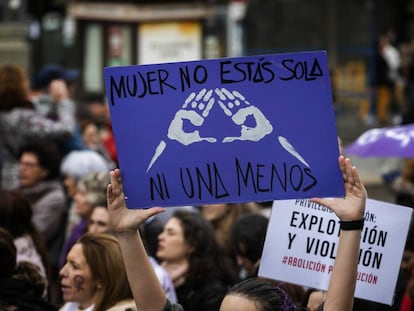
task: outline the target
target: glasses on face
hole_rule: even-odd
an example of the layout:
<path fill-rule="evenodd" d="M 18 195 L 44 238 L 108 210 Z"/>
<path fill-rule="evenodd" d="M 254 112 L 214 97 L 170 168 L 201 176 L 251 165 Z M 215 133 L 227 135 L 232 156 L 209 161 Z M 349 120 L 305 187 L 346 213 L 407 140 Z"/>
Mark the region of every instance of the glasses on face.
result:
<path fill-rule="evenodd" d="M 38 167 L 39 167 L 39 164 L 38 163 L 28 162 L 20 161 L 19 164 L 22 168 L 23 167 L 31 169 Z"/>

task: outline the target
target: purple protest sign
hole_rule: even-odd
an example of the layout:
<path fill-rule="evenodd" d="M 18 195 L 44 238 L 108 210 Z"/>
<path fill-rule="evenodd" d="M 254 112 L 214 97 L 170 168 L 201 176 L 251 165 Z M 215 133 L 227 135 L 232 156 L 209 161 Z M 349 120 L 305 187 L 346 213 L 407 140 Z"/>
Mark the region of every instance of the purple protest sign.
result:
<path fill-rule="evenodd" d="M 343 181 L 337 164 L 338 152 L 337 138 L 326 52 L 317 51 L 184 62 L 104 68 L 104 77 L 119 161 L 129 208 L 160 206 L 193 205 L 224 202 L 265 201 L 280 199 L 337 196 L 344 195 Z"/>
<path fill-rule="evenodd" d="M 410 158 L 414 157 L 414 125 L 407 125 L 384 128 L 376 128 L 368 130 L 357 138 L 357 140 L 347 147 L 344 151 L 345 153 L 362 157 L 387 157 Z"/>

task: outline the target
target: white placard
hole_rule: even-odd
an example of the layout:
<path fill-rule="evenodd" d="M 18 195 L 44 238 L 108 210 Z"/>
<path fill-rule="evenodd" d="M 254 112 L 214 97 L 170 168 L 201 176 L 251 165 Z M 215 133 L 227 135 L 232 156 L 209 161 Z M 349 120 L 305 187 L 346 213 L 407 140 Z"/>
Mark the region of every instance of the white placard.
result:
<path fill-rule="evenodd" d="M 263 252 L 259 274 L 261 276 L 323 290 L 327 290 L 330 276 L 333 267 L 337 249 L 339 233 L 339 221 L 335 214 L 327 208 L 306 200 L 285 200 L 274 202 Z M 393 301 L 394 293 L 412 212 L 411 208 L 369 199 L 367 201 L 364 227 L 362 231 L 356 290 L 355 297 L 391 305 Z"/>

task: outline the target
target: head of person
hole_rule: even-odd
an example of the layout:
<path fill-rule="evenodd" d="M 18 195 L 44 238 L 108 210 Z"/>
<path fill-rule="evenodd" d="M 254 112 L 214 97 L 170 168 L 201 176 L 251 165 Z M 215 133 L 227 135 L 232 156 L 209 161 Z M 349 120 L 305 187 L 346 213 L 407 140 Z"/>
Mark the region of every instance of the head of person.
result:
<path fill-rule="evenodd" d="M 46 279 L 41 275 L 39 267 L 31 262 L 27 261 L 17 261 L 17 249 L 15 245 L 13 236 L 4 228 L 0 227 L 0 279 L 2 279 L 3 285 L 8 284 L 9 280 L 13 280 L 14 285 L 18 282 L 20 289 L 24 290 L 28 293 L 30 290 L 30 294 L 26 298 L 24 294 L 20 294 L 19 301 L 16 301 L 16 297 L 9 297 L 13 295 L 13 291 L 10 291 L 10 296 L 3 293 L 0 305 L 1 305 L 1 310 L 20 310 L 28 307 L 27 303 L 29 302 L 24 299 L 30 299 L 30 303 L 34 310 L 39 308 L 34 305 L 38 305 L 38 301 L 44 302 L 43 295 L 47 286 Z"/>
<path fill-rule="evenodd" d="M 291 311 L 296 310 L 296 306 L 292 302 L 289 296 L 281 289 L 268 281 L 254 278 L 250 278 L 233 286 L 229 291 L 223 300 L 220 307 L 220 311 L 234 311 L 238 310 L 253 311 Z"/>
<path fill-rule="evenodd" d="M 15 270 L 17 263 L 16 255 L 17 257 L 17 251 L 13 241 L 13 236 L 4 228 L 0 226 L 0 278 L 6 278 L 11 277 L 15 272 Z"/>
<path fill-rule="evenodd" d="M 129 299 L 133 297 L 130 289 L 125 270 L 118 241 L 114 236 L 103 233 L 95 234 L 85 233 L 74 245 L 67 255 L 65 264 L 60 271 L 62 293 L 64 302 L 77 302 L 81 308 L 85 308 L 94 305 L 94 310 L 106 310 L 122 300 Z"/>
<path fill-rule="evenodd" d="M 218 204 L 209 204 L 201 206 L 201 212 L 204 218 L 213 223 L 213 225 L 224 220 L 225 219 L 229 219 L 231 222 L 239 216 L 247 213 L 254 212 L 258 211 L 259 207 L 253 203 L 220 203 Z"/>
<path fill-rule="evenodd" d="M 232 247 L 237 259 L 238 264 L 246 271 L 248 275 L 255 275 L 260 261 L 266 236 L 268 222 L 268 218 L 260 214 L 250 214 L 240 217 L 234 224 L 231 231 L 231 238 L 230 238 Z"/>
<path fill-rule="evenodd" d="M 163 231 L 159 234 L 158 239 L 157 257 L 162 261 L 172 262 L 176 261 L 178 262 L 183 260 L 188 261 L 194 256 L 194 253 L 199 253 L 203 251 L 201 248 L 201 241 L 208 243 L 212 240 L 214 240 L 214 234 L 211 225 L 197 213 L 178 210 L 173 213 L 172 217 L 168 220 L 164 226 Z M 204 248 L 208 248 L 207 243 Z"/>
<path fill-rule="evenodd" d="M 18 191 L 0 190 L 0 227 L 8 231 L 12 236 L 14 240 L 27 234 L 32 238 L 34 245 L 41 257 L 43 265 L 46 267 L 48 264 L 46 244 L 42 237 L 40 235 L 32 221 L 32 211 L 31 204 L 27 197 L 22 192 Z"/>
<path fill-rule="evenodd" d="M 47 64 L 39 71 L 36 77 L 36 83 L 35 87 L 38 89 L 46 89 L 50 85 L 52 81 L 57 80 L 64 80 L 68 86 L 72 84 L 78 77 L 80 73 L 78 69 L 68 69 L 63 66 L 59 64 Z"/>
<path fill-rule="evenodd" d="M 60 177 L 61 154 L 57 146 L 53 141 L 47 140 L 36 140 L 22 147 L 19 154 L 19 174 L 21 187 L 30 187 L 35 185 L 44 180 L 54 180 Z"/>
<path fill-rule="evenodd" d="M 99 206 L 106 205 L 106 189 L 109 182 L 109 176 L 108 171 L 103 171 L 89 174 L 80 179 L 77 184 L 77 188 L 76 193 L 74 197 L 75 207 L 75 211 L 81 218 L 89 219 L 94 207 Z"/>
<path fill-rule="evenodd" d="M 231 246 L 229 240 L 231 227 L 236 220 L 241 216 L 248 213 L 254 212 L 256 210 L 253 208 L 259 208 L 256 205 L 247 203 L 220 203 L 218 204 L 209 204 L 201 206 L 201 213 L 205 219 L 207 219 L 213 226 L 215 230 L 215 234 L 217 241 L 222 249 L 229 254 L 231 253 Z"/>
<path fill-rule="evenodd" d="M 197 283 L 207 276 L 219 276 L 223 279 L 230 282 L 231 278 L 230 272 L 226 270 L 222 263 L 222 259 L 219 247 L 215 237 L 212 225 L 198 213 L 179 209 L 173 213 L 172 217 L 167 221 L 162 232 L 159 236 L 159 241 L 156 255 L 161 261 L 168 262 L 184 262 L 188 263 L 188 270 L 186 276 L 187 281 Z"/>
<path fill-rule="evenodd" d="M 25 195 L 18 191 L 12 191 L 0 190 L 0 227 L 5 229 L 15 238 L 22 236 L 35 230 L 33 224 L 31 220 L 32 216 L 32 211 L 30 202 Z"/>
<path fill-rule="evenodd" d="M 27 106 L 28 102 L 29 86 L 29 82 L 26 71 L 19 65 L 11 64 L 5 65 L 0 65 L 0 111 L 9 111 L 17 107 L 23 107 Z"/>
<path fill-rule="evenodd" d="M 90 98 L 87 103 L 88 108 L 94 120 L 98 122 L 98 124 L 107 124 L 110 119 L 110 115 L 109 106 L 105 96 L 100 95 L 102 94 L 97 94 L 97 96 Z"/>
<path fill-rule="evenodd" d="M 77 182 L 83 177 L 89 174 L 97 172 L 109 172 L 109 168 L 107 163 L 103 156 L 95 151 L 89 150 L 76 150 L 68 153 L 64 158 L 61 164 L 60 171 L 64 178 L 64 183 L 67 193 L 70 198 L 73 198 L 77 190 Z"/>
<path fill-rule="evenodd" d="M 204 218 L 213 223 L 218 221 L 228 215 L 237 211 L 236 204 L 232 204 L 221 203 L 217 204 L 212 204 L 202 205 L 201 208 L 201 212 Z M 232 207 L 236 207 L 234 208 L 232 210 Z"/>
<path fill-rule="evenodd" d="M 108 232 L 110 231 L 109 222 L 109 213 L 107 207 L 98 205 L 93 210 L 89 219 L 88 228 L 88 232 L 91 233 L 103 233 Z"/>
<path fill-rule="evenodd" d="M 162 213 L 152 217 L 145 222 L 140 228 L 141 235 L 146 249 L 149 255 L 155 258 L 158 246 L 158 242 L 159 236 L 163 231 L 165 225 L 177 209 L 185 209 L 191 211 L 197 212 L 196 208 L 192 206 L 173 206 L 168 208 Z"/>
<path fill-rule="evenodd" d="M 99 129 L 97 125 L 93 120 L 89 119 L 85 119 L 80 122 L 80 126 L 82 135 L 82 138 L 84 145 L 93 150 L 97 148 L 99 146 L 100 142 Z"/>

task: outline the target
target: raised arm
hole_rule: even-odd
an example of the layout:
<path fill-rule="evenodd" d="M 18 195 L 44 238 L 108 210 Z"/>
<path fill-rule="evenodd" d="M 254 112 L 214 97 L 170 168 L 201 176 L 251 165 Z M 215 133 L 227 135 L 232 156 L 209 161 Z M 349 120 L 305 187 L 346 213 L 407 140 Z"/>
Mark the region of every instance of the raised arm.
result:
<path fill-rule="evenodd" d="M 121 179 L 120 169 L 117 169 L 110 172 L 110 184 L 107 189 L 108 208 L 110 216 L 110 224 L 119 241 L 123 259 L 129 282 L 138 310 L 143 311 L 159 311 L 163 310 L 166 304 L 166 297 L 149 260 L 141 238 L 138 232 L 138 228 L 145 220 L 154 215 L 164 211 L 164 209 L 159 207 L 155 207 L 148 209 L 143 209 L 131 210 L 127 209 Z"/>
<path fill-rule="evenodd" d="M 343 176 L 346 194 L 344 198 L 323 199 L 315 198 L 311 200 L 330 208 L 341 219 L 341 227 L 337 253 L 323 309 L 325 311 L 349 311 L 353 310 L 354 290 L 355 292 L 361 232 L 364 216 L 366 200 L 366 190 L 359 176 L 357 169 L 353 167 L 349 159 L 339 156 L 339 165 Z"/>

